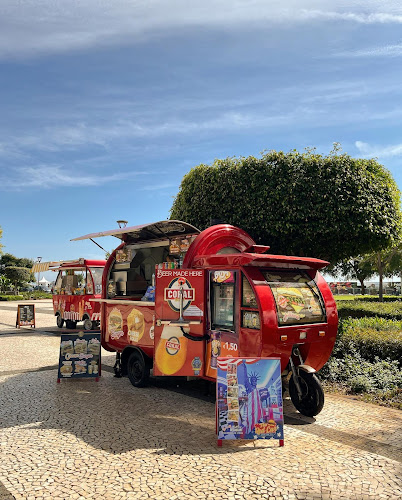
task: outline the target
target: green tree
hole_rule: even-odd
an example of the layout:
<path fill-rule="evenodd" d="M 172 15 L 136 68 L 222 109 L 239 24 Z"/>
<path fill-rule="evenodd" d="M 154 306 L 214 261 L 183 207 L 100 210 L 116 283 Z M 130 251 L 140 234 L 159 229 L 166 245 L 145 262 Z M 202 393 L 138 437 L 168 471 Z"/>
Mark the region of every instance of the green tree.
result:
<path fill-rule="evenodd" d="M 35 280 L 35 276 L 32 272 L 31 269 L 33 265 L 33 260 L 26 258 L 19 258 L 9 253 L 7 253 L 0 256 L 0 273 L 9 280 L 16 289 L 26 286 L 30 282 Z"/>
<path fill-rule="evenodd" d="M 0 275 L 0 291 L 3 292 L 8 290 L 11 284 L 11 281 L 5 275 L 1 274 Z"/>
<path fill-rule="evenodd" d="M 401 273 L 402 269 L 402 244 L 400 243 L 399 245 L 395 245 L 391 247 L 378 252 L 374 252 L 370 257 L 372 264 L 376 267 L 376 271 L 379 277 L 379 302 L 383 301 L 383 281 L 384 277 L 391 277 L 396 274 Z"/>
<path fill-rule="evenodd" d="M 355 280 L 359 281 L 363 296 L 365 293 L 365 286 L 364 281 L 370 278 L 376 274 L 376 267 L 370 255 L 363 255 L 341 261 L 334 266 L 330 267 L 327 271 L 337 277 L 342 276 L 350 280 Z"/>
<path fill-rule="evenodd" d="M 26 286 L 32 279 L 32 275 L 31 270 L 23 267 L 11 266 L 5 268 L 4 272 L 4 276 L 6 276 L 17 290 L 22 287 Z"/>
<path fill-rule="evenodd" d="M 378 251 L 393 244 L 398 238 L 401 230 L 400 194 L 396 184 L 390 173 L 374 159 L 357 159 L 341 153 L 337 148 L 327 156 L 322 156 L 311 150 L 300 153 L 294 150 L 288 153 L 272 151 L 265 153 L 259 158 L 252 157 L 217 160 L 211 165 L 200 164 L 185 175 L 171 209 L 171 218 L 184 220 L 201 229 L 208 227 L 211 219 L 217 218 L 240 227 L 250 233 L 257 243 L 270 245 L 273 253 L 305 256 L 309 255 L 335 262 L 357 255 Z"/>
<path fill-rule="evenodd" d="M 19 258 L 9 253 L 4 253 L 0 258 L 0 264 L 7 266 L 5 267 L 12 266 L 27 268 L 31 269 L 34 263 L 32 259 L 24 258 Z"/>
<path fill-rule="evenodd" d="M 3 231 L 1 227 L 0 228 L 0 239 L 1 241 Z M 2 254 L 2 250 L 3 246 L 0 242 L 0 255 Z"/>

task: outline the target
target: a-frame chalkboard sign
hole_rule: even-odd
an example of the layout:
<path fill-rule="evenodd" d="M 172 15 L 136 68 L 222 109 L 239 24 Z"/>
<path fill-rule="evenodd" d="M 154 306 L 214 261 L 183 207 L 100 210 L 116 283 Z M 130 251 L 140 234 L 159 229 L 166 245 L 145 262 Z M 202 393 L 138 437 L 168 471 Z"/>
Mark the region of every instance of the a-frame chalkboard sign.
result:
<path fill-rule="evenodd" d="M 16 327 L 20 328 L 22 326 L 30 326 L 35 328 L 35 304 L 18 304 Z"/>

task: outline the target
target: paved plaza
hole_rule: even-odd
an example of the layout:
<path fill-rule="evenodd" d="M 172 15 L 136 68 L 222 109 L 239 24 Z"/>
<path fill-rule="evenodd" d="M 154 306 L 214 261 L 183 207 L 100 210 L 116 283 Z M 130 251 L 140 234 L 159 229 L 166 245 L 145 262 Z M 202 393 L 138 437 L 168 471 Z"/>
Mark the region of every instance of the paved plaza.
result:
<path fill-rule="evenodd" d="M 314 419 L 301 416 L 285 396 L 285 446 L 280 448 L 277 441 L 225 442 L 220 449 L 215 442 L 214 397 L 206 393 L 204 383 L 189 383 L 176 379 L 153 379 L 150 388 L 135 389 L 126 378 L 118 379 L 113 376 L 114 354 L 102 351 L 103 372 L 98 383 L 93 379 L 64 380 L 56 384 L 60 334 L 51 311 L 51 301 L 36 301 L 37 329 L 15 329 L 16 303 L 0 302 L 0 499 L 147 499 L 220 499 L 402 499 L 402 412 L 365 403 L 343 396 L 327 395 L 323 411 Z"/>

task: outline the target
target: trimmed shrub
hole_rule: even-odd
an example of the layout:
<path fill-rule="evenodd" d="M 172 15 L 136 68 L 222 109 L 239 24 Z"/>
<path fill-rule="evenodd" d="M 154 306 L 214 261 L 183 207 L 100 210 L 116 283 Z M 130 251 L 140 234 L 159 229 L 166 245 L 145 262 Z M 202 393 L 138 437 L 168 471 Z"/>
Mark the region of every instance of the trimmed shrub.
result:
<path fill-rule="evenodd" d="M 379 299 L 378 295 L 352 295 L 347 294 L 343 295 L 333 295 L 337 303 L 340 301 L 353 301 L 362 300 L 366 302 L 374 302 L 379 303 Z M 402 301 L 402 296 L 388 295 L 383 295 L 383 302 L 389 302 Z"/>
<path fill-rule="evenodd" d="M 355 300 L 351 301 L 337 301 L 338 314 L 340 318 L 345 318 L 350 317 L 354 318 L 375 317 L 383 318 L 393 320 L 402 320 L 402 301 L 399 300 L 390 302 L 378 302 L 363 300 Z"/>
<path fill-rule="evenodd" d="M 350 392 L 357 394 L 365 392 L 370 393 L 398 390 L 402 388 L 402 371 L 399 369 L 397 361 L 383 360 L 376 358 L 373 363 L 364 359 L 358 352 L 347 354 L 343 359 L 331 357 L 330 359 L 320 372 L 321 378 L 331 383 L 338 383 Z"/>
<path fill-rule="evenodd" d="M 379 303 L 379 299 L 378 295 L 371 296 L 367 296 L 361 295 L 362 296 L 357 296 L 355 300 L 362 300 L 366 302 L 372 302 Z M 386 295 L 383 296 L 383 301 L 381 302 L 402 302 L 402 297 L 400 296 Z"/>
<path fill-rule="evenodd" d="M 30 292 L 22 292 L 21 294 L 17 295 L 0 295 L 0 301 L 15 301 L 26 300 L 47 299 L 52 298 L 52 294 L 42 291 L 34 291 Z"/>
<path fill-rule="evenodd" d="M 381 359 L 390 359 L 402 364 L 402 321 L 395 321 L 377 317 L 371 318 L 359 318 L 361 319 L 353 318 L 340 319 L 337 338 L 332 355 L 334 357 L 341 358 L 352 352 L 357 352 L 366 360 L 373 362 L 377 357 Z"/>
<path fill-rule="evenodd" d="M 15 301 L 24 300 L 24 297 L 21 295 L 0 295 L 0 301 Z"/>
<path fill-rule="evenodd" d="M 340 319 L 337 339 L 331 357 L 320 372 L 320 377 L 328 388 L 332 387 L 347 393 L 360 394 L 367 401 L 402 409 L 402 321 L 391 320 L 377 317 L 350 318 Z"/>

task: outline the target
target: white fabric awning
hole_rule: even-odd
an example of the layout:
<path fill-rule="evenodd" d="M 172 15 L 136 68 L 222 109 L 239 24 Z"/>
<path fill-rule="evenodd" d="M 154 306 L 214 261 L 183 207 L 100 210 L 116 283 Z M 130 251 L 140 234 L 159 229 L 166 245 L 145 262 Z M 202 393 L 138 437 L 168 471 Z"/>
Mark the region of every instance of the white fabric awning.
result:
<path fill-rule="evenodd" d="M 34 273 L 43 272 L 50 270 L 54 270 L 59 267 L 62 263 L 67 262 L 76 262 L 74 261 L 51 261 L 47 262 L 38 262 L 34 263 L 34 264 L 31 271 Z"/>
<path fill-rule="evenodd" d="M 32 268 L 32 272 L 36 273 L 39 272 L 43 272 L 48 271 L 50 266 L 51 262 L 42 262 L 38 263 L 35 263 Z"/>

